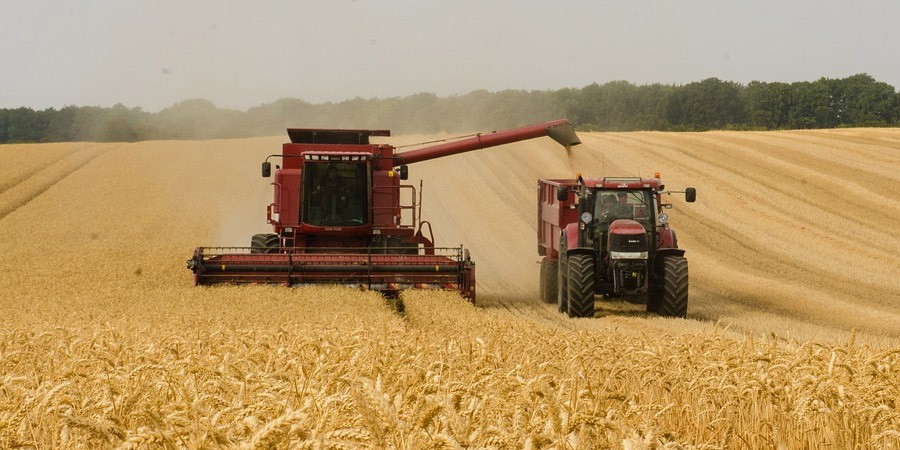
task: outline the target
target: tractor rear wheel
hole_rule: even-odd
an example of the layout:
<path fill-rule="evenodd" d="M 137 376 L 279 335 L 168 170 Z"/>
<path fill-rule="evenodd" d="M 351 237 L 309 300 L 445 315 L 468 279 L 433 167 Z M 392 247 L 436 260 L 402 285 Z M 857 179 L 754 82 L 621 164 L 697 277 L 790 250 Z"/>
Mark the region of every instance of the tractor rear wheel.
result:
<path fill-rule="evenodd" d="M 557 265 L 557 302 L 558 312 L 564 313 L 568 313 L 568 285 L 567 262 L 567 257 L 561 253 Z"/>
<path fill-rule="evenodd" d="M 278 250 L 281 243 L 277 234 L 254 234 L 251 239 L 251 253 L 276 253 Z"/>
<path fill-rule="evenodd" d="M 558 294 L 557 280 L 558 274 L 558 261 L 549 261 L 547 257 L 544 257 L 541 262 L 540 289 L 541 300 L 546 303 L 554 303 Z"/>
<path fill-rule="evenodd" d="M 688 266 L 686 258 L 679 256 L 670 256 L 663 259 L 663 291 L 649 294 L 648 299 L 647 310 L 660 315 L 670 317 L 686 317 L 688 301 Z"/>
<path fill-rule="evenodd" d="M 580 254 L 569 255 L 567 264 L 568 268 L 568 315 L 571 317 L 594 317 L 595 278 L 595 269 L 592 255 Z"/>

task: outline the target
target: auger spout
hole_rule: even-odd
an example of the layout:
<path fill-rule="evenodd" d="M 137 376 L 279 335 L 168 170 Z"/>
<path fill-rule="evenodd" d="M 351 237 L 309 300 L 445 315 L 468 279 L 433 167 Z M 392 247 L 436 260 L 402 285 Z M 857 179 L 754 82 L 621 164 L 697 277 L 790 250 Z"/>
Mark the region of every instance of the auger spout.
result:
<path fill-rule="evenodd" d="M 545 136 L 548 136 L 568 149 L 572 146 L 580 144 L 581 142 L 567 119 L 560 119 L 552 121 L 508 130 L 482 133 L 467 138 L 409 151 L 397 154 L 396 157 L 404 163 L 409 164 L 457 154 Z"/>

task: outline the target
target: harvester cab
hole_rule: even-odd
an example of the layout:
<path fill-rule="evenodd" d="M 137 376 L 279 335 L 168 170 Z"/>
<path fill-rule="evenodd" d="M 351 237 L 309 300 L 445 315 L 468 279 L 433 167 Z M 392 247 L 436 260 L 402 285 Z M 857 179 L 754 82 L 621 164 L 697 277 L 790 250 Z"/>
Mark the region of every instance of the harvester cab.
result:
<path fill-rule="evenodd" d="M 475 298 L 475 266 L 464 247 L 436 248 L 430 223 L 421 219 L 422 191 L 415 186 L 400 183 L 408 178 L 408 164 L 548 135 L 567 148 L 580 143 L 567 120 L 559 120 L 498 132 L 476 134 L 465 138 L 397 153 L 395 146 L 370 142 L 370 136 L 390 137 L 389 130 L 287 129 L 291 142 L 283 144 L 282 153 L 270 155 L 262 164 L 262 177 L 273 178 L 274 199 L 266 209 L 267 222 L 273 226 L 273 233 L 253 235 L 250 248 L 197 248 L 188 266 L 194 273 L 195 284 L 236 283 L 282 283 L 287 285 L 325 283 L 351 285 L 393 294 L 408 288 L 456 290 L 472 302 Z M 272 159 L 281 159 L 281 165 L 272 170 Z"/>

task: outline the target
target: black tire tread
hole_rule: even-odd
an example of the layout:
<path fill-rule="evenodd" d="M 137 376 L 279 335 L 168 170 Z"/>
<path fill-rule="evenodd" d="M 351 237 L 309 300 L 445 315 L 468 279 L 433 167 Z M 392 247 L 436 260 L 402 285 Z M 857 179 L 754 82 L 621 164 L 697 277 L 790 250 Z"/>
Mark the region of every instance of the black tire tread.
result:
<path fill-rule="evenodd" d="M 688 274 L 688 264 L 686 258 L 679 256 L 669 256 L 664 259 L 664 288 L 656 312 L 663 316 L 684 318 L 687 314 L 689 281 Z"/>
<path fill-rule="evenodd" d="M 568 256 L 568 313 L 570 317 L 594 317 L 595 275 L 594 261 L 591 255 L 581 254 L 576 254 Z"/>
<path fill-rule="evenodd" d="M 280 242 L 278 235 L 269 233 L 270 234 L 256 234 L 251 237 L 251 253 L 275 253 L 279 250 Z"/>

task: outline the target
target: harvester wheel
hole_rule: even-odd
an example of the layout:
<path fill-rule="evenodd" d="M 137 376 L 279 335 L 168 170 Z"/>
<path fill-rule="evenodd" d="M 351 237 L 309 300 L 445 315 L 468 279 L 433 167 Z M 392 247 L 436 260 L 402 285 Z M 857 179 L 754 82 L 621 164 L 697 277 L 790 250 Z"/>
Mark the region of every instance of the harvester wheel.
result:
<path fill-rule="evenodd" d="M 567 263 L 568 269 L 568 315 L 571 317 L 593 317 L 594 313 L 595 279 L 595 272 L 593 259 L 591 255 L 581 254 L 569 255 Z"/>
<path fill-rule="evenodd" d="M 568 313 L 568 289 L 567 258 L 561 254 L 557 266 L 557 302 L 558 312 L 564 313 Z"/>
<path fill-rule="evenodd" d="M 540 293 L 542 301 L 546 303 L 553 303 L 557 300 L 558 290 L 557 284 L 558 270 L 558 261 L 549 261 L 548 258 L 544 257 L 541 262 Z"/>
<path fill-rule="evenodd" d="M 686 317 L 688 301 L 688 266 L 686 258 L 679 256 L 668 256 L 663 261 L 663 280 L 664 288 L 662 292 L 649 294 L 647 310 L 663 316 L 674 317 Z"/>
<path fill-rule="evenodd" d="M 280 242 L 277 234 L 254 234 L 251 239 L 251 253 L 275 253 L 278 251 Z"/>

